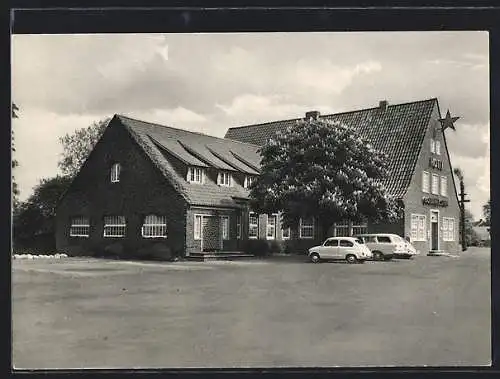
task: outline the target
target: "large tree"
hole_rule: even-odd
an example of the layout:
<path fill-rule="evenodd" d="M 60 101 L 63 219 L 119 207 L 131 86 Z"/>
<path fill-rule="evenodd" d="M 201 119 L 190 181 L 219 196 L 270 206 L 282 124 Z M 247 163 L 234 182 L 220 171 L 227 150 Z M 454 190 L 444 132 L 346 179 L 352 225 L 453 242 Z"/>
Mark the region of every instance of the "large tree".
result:
<path fill-rule="evenodd" d="M 11 128 L 11 158 L 12 180 L 12 185 L 13 207 L 14 211 L 16 211 L 19 205 L 19 200 L 18 198 L 19 194 L 19 189 L 13 173 L 14 169 L 19 165 L 18 161 L 14 157 L 15 150 L 14 139 L 14 131 L 12 125 Z M 11 110 L 11 115 L 13 119 L 19 117 L 18 114 L 19 109 L 15 103 L 12 103 Z"/>
<path fill-rule="evenodd" d="M 401 203 L 388 194 L 383 184 L 388 175 L 388 162 L 385 154 L 377 150 L 353 128 L 320 119 L 302 120 L 274 136 L 260 149 L 261 157 L 261 174 L 251 187 L 251 208 L 262 213 L 283 212 L 284 226 L 296 225 L 301 217 L 315 217 L 322 228 L 324 238 L 334 222 L 346 219 L 357 221 L 365 219 L 373 221 L 393 221 L 401 218 Z"/>
<path fill-rule="evenodd" d="M 71 182 L 71 178 L 67 176 L 56 176 L 56 177 L 41 180 L 35 188 L 33 193 L 26 201 L 21 203 L 18 211 L 14 218 L 14 235 L 15 241 L 27 241 L 40 234 L 47 234 L 55 232 L 55 213 L 58 202 L 62 195 L 66 190 Z"/>
<path fill-rule="evenodd" d="M 486 204 L 483 205 L 483 215 L 485 219 L 486 225 L 489 226 L 491 225 L 491 199 L 489 199 Z"/>
<path fill-rule="evenodd" d="M 110 120 L 109 118 L 95 122 L 86 128 L 81 128 L 70 134 L 67 134 L 59 139 L 63 146 L 63 153 L 58 165 L 64 174 L 73 177 L 76 175 L 106 128 Z"/>

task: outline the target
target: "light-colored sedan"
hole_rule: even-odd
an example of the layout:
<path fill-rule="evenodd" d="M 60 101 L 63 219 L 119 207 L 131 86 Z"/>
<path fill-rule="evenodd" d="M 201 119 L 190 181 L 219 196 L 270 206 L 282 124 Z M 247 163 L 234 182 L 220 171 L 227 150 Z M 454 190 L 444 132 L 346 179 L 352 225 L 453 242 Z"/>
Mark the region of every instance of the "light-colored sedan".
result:
<path fill-rule="evenodd" d="M 352 237 L 332 237 L 325 240 L 323 244 L 319 246 L 315 246 L 309 249 L 308 254 L 309 257 L 313 263 L 317 263 L 323 260 L 345 260 L 349 263 L 354 263 L 363 262 L 368 259 L 372 258 L 372 254 L 369 248 L 364 244 L 362 240 Z"/>

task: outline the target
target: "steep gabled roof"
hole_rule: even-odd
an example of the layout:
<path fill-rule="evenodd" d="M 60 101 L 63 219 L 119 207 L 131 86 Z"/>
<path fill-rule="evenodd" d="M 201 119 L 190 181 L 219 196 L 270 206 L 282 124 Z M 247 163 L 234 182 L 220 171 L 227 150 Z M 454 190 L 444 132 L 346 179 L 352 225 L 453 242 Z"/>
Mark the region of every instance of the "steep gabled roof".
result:
<path fill-rule="evenodd" d="M 391 174 L 385 184 L 389 193 L 398 197 L 403 197 L 410 183 L 419 155 L 432 112 L 437 102 L 436 98 L 426 100 L 392 105 L 388 105 L 385 109 L 378 107 L 321 116 L 319 118 L 342 123 L 357 129 L 361 135 L 368 139 L 375 148 L 386 153 L 389 158 L 389 169 Z M 278 131 L 282 131 L 302 119 L 287 120 L 230 128 L 226 133 L 225 138 L 238 141 L 256 144 L 260 146 L 264 145 L 268 139 Z"/>
<path fill-rule="evenodd" d="M 219 206 L 232 206 L 236 204 L 234 198 L 248 198 L 248 191 L 239 186 L 225 187 L 210 183 L 201 185 L 187 182 L 175 169 L 169 160 L 168 155 L 175 157 L 187 165 L 203 167 L 211 167 L 231 171 L 237 171 L 249 174 L 258 174 L 252 164 L 259 164 L 260 156 L 258 152 L 259 146 L 252 144 L 224 139 L 211 136 L 138 120 L 122 115 L 115 115 L 114 119 L 118 120 L 129 132 L 133 138 L 179 193 L 192 205 Z M 244 161 L 236 159 L 235 154 L 242 157 Z"/>

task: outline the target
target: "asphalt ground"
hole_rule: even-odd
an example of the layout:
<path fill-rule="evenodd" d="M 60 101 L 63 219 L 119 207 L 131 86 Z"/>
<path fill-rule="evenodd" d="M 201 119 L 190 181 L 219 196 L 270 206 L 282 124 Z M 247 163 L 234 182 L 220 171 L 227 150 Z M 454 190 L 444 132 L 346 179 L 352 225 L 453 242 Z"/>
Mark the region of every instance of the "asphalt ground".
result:
<path fill-rule="evenodd" d="M 363 264 L 329 263 L 312 264 L 299 260 L 276 259 L 247 261 L 148 263 L 72 258 L 53 260 L 13 261 L 12 284 L 13 361 L 15 368 L 106 368 L 295 367 L 452 366 L 489 365 L 491 360 L 490 249 L 471 249 L 456 256 L 446 257 L 419 256 L 412 260 L 395 260 L 388 262 L 367 262 Z"/>

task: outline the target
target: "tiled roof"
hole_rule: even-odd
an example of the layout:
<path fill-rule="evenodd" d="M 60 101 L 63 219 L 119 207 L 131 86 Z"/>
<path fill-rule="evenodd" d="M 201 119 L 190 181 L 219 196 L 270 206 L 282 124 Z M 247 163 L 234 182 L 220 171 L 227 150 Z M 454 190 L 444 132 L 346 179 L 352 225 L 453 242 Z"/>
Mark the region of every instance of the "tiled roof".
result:
<path fill-rule="evenodd" d="M 215 168 L 252 174 L 258 173 L 252 166 L 260 162 L 260 156 L 258 152 L 259 146 L 251 144 L 219 138 L 199 133 L 191 132 L 162 125 L 150 123 L 134 119 L 121 115 L 115 115 L 122 125 L 126 127 L 134 139 L 142 148 L 167 179 L 186 200 L 193 205 L 218 206 L 236 206 L 234 198 L 248 198 L 248 191 L 239 186 L 225 187 L 210 183 L 206 183 L 202 185 L 190 183 L 178 174 L 164 152 L 169 153 L 189 165 Z M 235 158 L 235 154 L 242 157 L 248 164 Z"/>
<path fill-rule="evenodd" d="M 320 116 L 320 118 L 340 122 L 357 129 L 361 135 L 368 139 L 375 148 L 386 153 L 389 158 L 389 170 L 391 174 L 385 184 L 388 192 L 395 196 L 400 197 L 404 196 L 409 185 L 413 174 L 433 109 L 437 104 L 437 99 L 432 99 L 402 104 L 388 105 L 384 110 L 378 107 L 348 112 Z M 260 145 L 264 145 L 268 139 L 278 131 L 283 131 L 301 119 L 288 120 L 231 128 L 226 133 L 225 138 Z"/>

